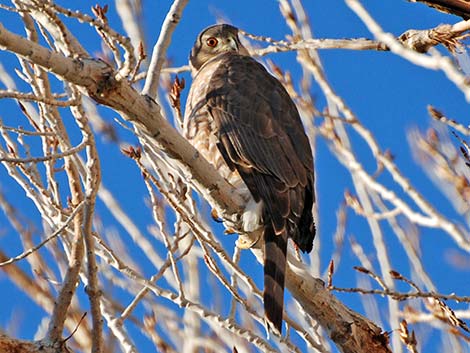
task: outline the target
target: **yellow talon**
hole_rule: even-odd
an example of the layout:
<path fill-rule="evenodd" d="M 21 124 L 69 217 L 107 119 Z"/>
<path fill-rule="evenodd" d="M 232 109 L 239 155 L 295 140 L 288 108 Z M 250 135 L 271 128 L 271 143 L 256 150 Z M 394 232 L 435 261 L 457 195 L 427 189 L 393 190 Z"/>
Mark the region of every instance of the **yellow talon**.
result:
<path fill-rule="evenodd" d="M 236 246 L 241 249 L 245 249 L 243 250 L 249 249 L 255 246 L 258 242 L 261 237 L 261 232 L 259 232 L 256 237 L 257 238 L 249 237 L 245 234 L 239 236 L 236 242 Z"/>
<path fill-rule="evenodd" d="M 211 212 L 211 216 L 215 222 L 222 223 L 223 221 L 218 215 L 217 211 L 216 209 L 212 209 Z"/>

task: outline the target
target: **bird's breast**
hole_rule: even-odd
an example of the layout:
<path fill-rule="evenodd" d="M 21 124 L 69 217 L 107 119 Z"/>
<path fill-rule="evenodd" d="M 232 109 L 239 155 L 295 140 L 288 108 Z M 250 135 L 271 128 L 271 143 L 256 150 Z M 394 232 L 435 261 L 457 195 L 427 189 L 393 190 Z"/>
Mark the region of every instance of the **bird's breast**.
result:
<path fill-rule="evenodd" d="M 218 128 L 208 108 L 208 96 L 212 96 L 220 87 L 213 81 L 214 75 L 221 63 L 209 62 L 202 67 L 194 77 L 192 85 L 189 93 L 185 110 L 184 125 L 184 134 L 186 138 L 207 161 L 218 171 L 221 176 L 231 184 L 246 201 L 245 209 L 241 217 L 242 223 L 242 230 L 248 233 L 258 229 L 262 224 L 262 203 L 255 201 L 252 195 L 236 168 L 231 169 L 225 160 L 217 145 L 220 144 Z M 229 80 L 229 76 L 216 80 L 219 85 L 225 80 Z M 223 91 L 228 95 L 233 93 L 229 91 Z M 209 82 L 214 83 L 210 86 Z"/>
<path fill-rule="evenodd" d="M 219 173 L 223 178 L 229 182 L 246 201 L 246 206 L 244 212 L 241 217 L 242 225 L 242 231 L 250 233 L 258 229 L 262 224 L 262 203 L 254 200 L 249 190 L 236 169 L 231 170 L 225 161 L 217 146 L 218 138 L 215 133 L 216 129 L 215 123 L 208 113 L 203 110 L 196 114 L 192 115 L 190 119 L 184 123 L 184 133 L 186 138 L 195 148 Z"/>

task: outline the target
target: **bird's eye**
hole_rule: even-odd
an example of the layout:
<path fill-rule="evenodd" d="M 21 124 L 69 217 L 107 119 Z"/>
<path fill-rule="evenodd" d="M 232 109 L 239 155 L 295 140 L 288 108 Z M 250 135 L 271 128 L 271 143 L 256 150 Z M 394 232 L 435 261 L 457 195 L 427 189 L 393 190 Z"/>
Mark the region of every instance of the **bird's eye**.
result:
<path fill-rule="evenodd" d="M 214 47 L 217 46 L 218 42 L 218 41 L 215 37 L 211 37 L 206 40 L 206 44 L 210 47 Z"/>

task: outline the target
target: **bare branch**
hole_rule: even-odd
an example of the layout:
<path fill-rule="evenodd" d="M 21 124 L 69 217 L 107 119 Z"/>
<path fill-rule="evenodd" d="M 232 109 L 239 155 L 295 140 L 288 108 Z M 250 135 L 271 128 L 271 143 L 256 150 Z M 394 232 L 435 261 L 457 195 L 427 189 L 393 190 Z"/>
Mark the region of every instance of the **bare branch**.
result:
<path fill-rule="evenodd" d="M 188 2 L 188 0 L 174 0 L 174 1 L 167 15 L 161 28 L 160 34 L 153 50 L 152 56 L 147 74 L 146 82 L 142 91 L 142 95 L 147 95 L 153 98 L 156 97 L 161 69 L 166 58 L 166 52 L 171 40 L 171 37 L 176 27 L 179 22 L 184 8 Z"/>
<path fill-rule="evenodd" d="M 54 161 L 58 159 L 62 159 L 66 157 L 74 155 L 84 149 L 88 141 L 83 140 L 80 144 L 61 153 L 53 154 L 40 157 L 21 158 L 9 157 L 4 155 L 6 154 L 0 151 L 0 162 L 17 163 L 36 163 L 48 161 Z M 1 125 L 0 129 L 2 129 Z"/>
<path fill-rule="evenodd" d="M 454 120 L 447 117 L 442 113 L 438 110 L 432 106 L 428 105 L 428 112 L 431 117 L 436 120 L 451 127 L 457 131 L 467 136 L 470 136 L 470 125 L 465 126 L 461 124 Z"/>
<path fill-rule="evenodd" d="M 389 33 L 385 33 L 376 21 L 371 17 L 360 3 L 356 0 L 345 0 L 348 5 L 361 19 L 378 40 L 386 44 L 390 49 L 394 53 L 417 65 L 427 68 L 437 70 L 442 70 L 448 78 L 451 81 L 463 92 L 467 100 L 470 101 L 470 86 L 468 86 L 465 76 L 460 72 L 451 59 L 442 56 L 437 52 L 433 52 L 431 56 L 427 56 L 405 47 Z"/>
<path fill-rule="evenodd" d="M 33 342 L 15 339 L 9 337 L 3 334 L 0 334 L 0 351 L 7 353 L 12 352 L 35 353 L 72 353 L 72 351 L 63 344 L 58 347 L 53 347 L 46 344 L 40 341 L 38 342 Z"/>
<path fill-rule="evenodd" d="M 64 231 L 69 225 L 74 218 L 77 213 L 83 208 L 84 202 L 82 202 L 76 206 L 70 215 L 64 223 L 53 233 L 42 241 L 37 245 L 29 249 L 21 254 L 0 263 L 0 267 L 8 265 L 23 259 L 38 250 L 50 241 L 56 237 Z"/>
<path fill-rule="evenodd" d="M 0 98 L 15 98 L 13 99 L 32 101 L 44 103 L 50 105 L 64 107 L 78 105 L 79 101 L 76 99 L 72 99 L 65 101 L 61 101 L 44 97 L 37 97 L 35 94 L 18 92 L 0 90 Z"/>

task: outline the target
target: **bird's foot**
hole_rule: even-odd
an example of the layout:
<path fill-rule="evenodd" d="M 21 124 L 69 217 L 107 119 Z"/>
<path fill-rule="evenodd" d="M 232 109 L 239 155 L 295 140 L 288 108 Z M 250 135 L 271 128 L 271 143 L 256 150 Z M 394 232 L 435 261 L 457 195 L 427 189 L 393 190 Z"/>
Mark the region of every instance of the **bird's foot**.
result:
<path fill-rule="evenodd" d="M 241 234 L 237 240 L 236 242 L 236 246 L 241 249 L 245 249 L 244 250 L 252 248 L 256 245 L 261 237 L 261 233 L 257 233 L 259 234 L 255 237 L 250 237 L 245 234 Z"/>
<path fill-rule="evenodd" d="M 212 219 L 216 222 L 221 223 L 223 222 L 223 219 L 219 217 L 219 216 L 216 209 L 212 209 L 211 211 L 211 215 Z"/>

